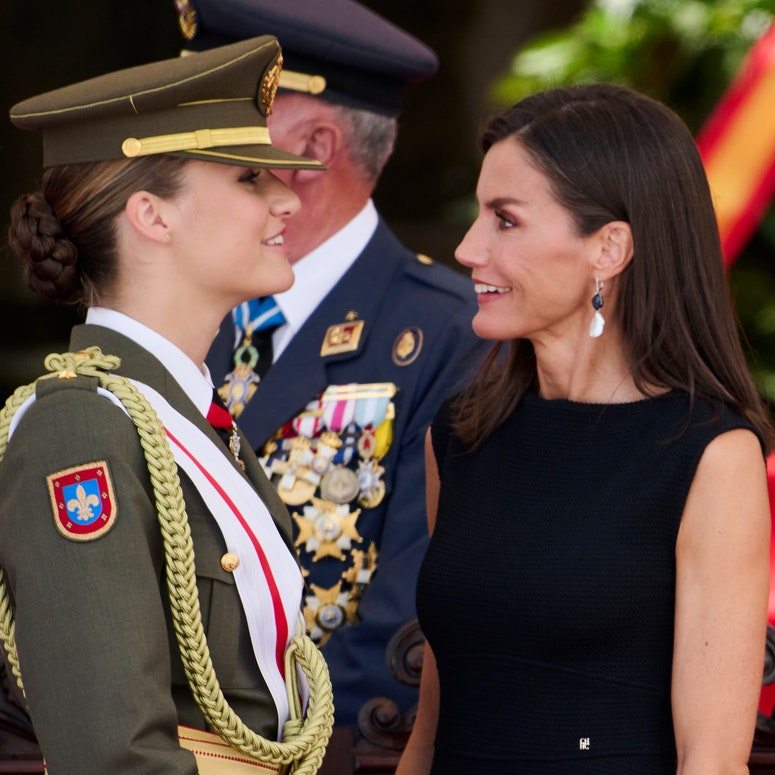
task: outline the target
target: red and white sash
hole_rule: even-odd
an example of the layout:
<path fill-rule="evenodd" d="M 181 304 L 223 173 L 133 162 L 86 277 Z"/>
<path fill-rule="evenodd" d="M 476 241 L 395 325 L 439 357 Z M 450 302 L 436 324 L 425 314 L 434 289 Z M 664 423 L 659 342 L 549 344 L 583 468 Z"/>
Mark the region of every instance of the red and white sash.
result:
<path fill-rule="evenodd" d="M 252 485 L 233 465 L 223 451 L 189 420 L 172 407 L 159 393 L 143 383 L 133 380 L 133 384 L 144 395 L 156 412 L 164 427 L 177 465 L 186 473 L 196 487 L 219 526 L 228 550 L 238 556 L 239 563 L 233 574 L 246 617 L 256 660 L 276 706 L 279 720 L 277 739 L 281 739 L 282 727 L 289 716 L 289 711 L 284 672 L 284 653 L 299 621 L 303 579 L 297 562 L 280 535 L 278 528 L 265 505 Z"/>

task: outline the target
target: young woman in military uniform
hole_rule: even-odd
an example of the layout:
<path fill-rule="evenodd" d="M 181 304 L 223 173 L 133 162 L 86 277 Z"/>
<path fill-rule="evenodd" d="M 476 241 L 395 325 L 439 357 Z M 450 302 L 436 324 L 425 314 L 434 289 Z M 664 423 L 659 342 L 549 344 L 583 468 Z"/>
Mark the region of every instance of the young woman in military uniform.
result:
<path fill-rule="evenodd" d="M 303 582 L 292 545 L 289 515 L 225 411 L 213 403 L 213 387 L 204 360 L 219 324 L 231 308 L 247 299 L 285 290 L 294 282 L 283 240 L 286 219 L 300 207 L 297 197 L 269 170 L 279 168 L 317 168 L 321 164 L 272 148 L 266 126 L 282 61 L 276 39 L 265 36 L 189 57 L 113 73 L 27 100 L 11 109 L 17 127 L 43 132 L 45 171 L 41 191 L 21 197 L 13 206 L 10 244 L 23 262 L 30 286 L 47 299 L 87 306 L 86 322 L 72 331 L 71 353 L 48 361 L 53 374 L 14 410 L 6 453 L 0 467 L 0 558 L 15 626 L 9 664 L 17 659 L 27 706 L 50 774 L 191 773 L 206 771 L 183 746 L 177 723 L 199 730 L 213 727 L 218 712 L 234 727 L 229 706 L 249 729 L 271 742 L 279 740 L 295 698 L 286 693 L 284 653 L 297 631 Z M 178 633 L 194 656 L 181 657 L 177 629 L 173 566 L 157 516 L 175 496 L 175 467 L 183 498 L 195 559 L 195 583 L 205 641 L 197 634 L 196 610 L 191 613 L 193 633 Z M 208 648 L 221 693 L 212 712 L 191 687 L 191 661 Z M 160 484 L 149 475 L 149 459 L 168 450 L 174 459 Z M 112 388 L 106 370 L 121 376 L 121 391 Z M 263 765 L 261 771 L 282 771 L 282 765 Z"/>

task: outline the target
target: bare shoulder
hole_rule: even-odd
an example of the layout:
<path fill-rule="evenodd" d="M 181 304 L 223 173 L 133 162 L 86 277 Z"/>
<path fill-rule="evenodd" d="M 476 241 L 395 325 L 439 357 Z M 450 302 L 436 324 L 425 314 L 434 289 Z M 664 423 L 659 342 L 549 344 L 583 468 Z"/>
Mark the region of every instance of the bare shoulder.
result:
<path fill-rule="evenodd" d="M 680 532 L 684 541 L 702 536 L 706 540 L 729 540 L 732 535 L 764 538 L 769 533 L 770 523 L 766 468 L 760 441 L 750 429 L 738 428 L 720 434 L 708 444 L 700 460 L 687 500 Z"/>
<path fill-rule="evenodd" d="M 754 432 L 746 428 L 737 428 L 725 432 L 714 438 L 707 446 L 701 459 L 698 471 L 698 475 L 703 468 L 722 475 L 732 469 L 749 465 L 756 465 L 758 469 L 763 470 L 764 460 L 760 441 Z"/>

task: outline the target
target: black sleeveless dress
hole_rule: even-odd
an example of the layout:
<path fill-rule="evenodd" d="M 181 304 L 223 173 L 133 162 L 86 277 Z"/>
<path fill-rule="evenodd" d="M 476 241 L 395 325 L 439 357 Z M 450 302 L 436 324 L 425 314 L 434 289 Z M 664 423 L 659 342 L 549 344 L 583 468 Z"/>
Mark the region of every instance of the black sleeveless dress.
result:
<path fill-rule="evenodd" d="M 432 436 L 441 484 L 437 523 L 418 581 L 417 605 L 420 622 L 437 658 L 441 693 L 433 775 L 507 774 L 674 775 L 676 766 L 670 700 L 675 580 L 675 544 L 684 504 L 699 461 L 708 442 L 729 429 L 752 426 L 727 407 L 698 400 L 692 409 L 687 394 L 675 392 L 633 403 L 601 405 L 542 399 L 528 392 L 508 420 L 472 455 L 450 430 L 448 404 L 433 421 Z"/>

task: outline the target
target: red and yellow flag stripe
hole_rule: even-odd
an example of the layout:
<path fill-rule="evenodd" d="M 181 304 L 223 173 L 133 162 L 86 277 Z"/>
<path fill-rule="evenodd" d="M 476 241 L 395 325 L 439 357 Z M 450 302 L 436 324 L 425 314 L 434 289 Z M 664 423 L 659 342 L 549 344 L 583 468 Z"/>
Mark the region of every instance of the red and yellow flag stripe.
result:
<path fill-rule="evenodd" d="M 753 45 L 735 77 L 697 137 L 697 144 L 705 167 L 714 201 L 726 267 L 733 264 L 757 227 L 775 193 L 775 22 L 766 33 Z M 769 622 L 775 626 L 775 454 L 771 454 L 767 461 L 770 508 L 774 520 L 771 544 Z M 775 684 L 762 686 L 759 710 L 769 717 L 775 706 Z"/>
<path fill-rule="evenodd" d="M 736 259 L 756 228 L 775 193 L 775 23 L 752 47 L 735 78 L 719 102 L 696 140 L 706 169 L 715 204 L 726 265 L 730 266 Z"/>

